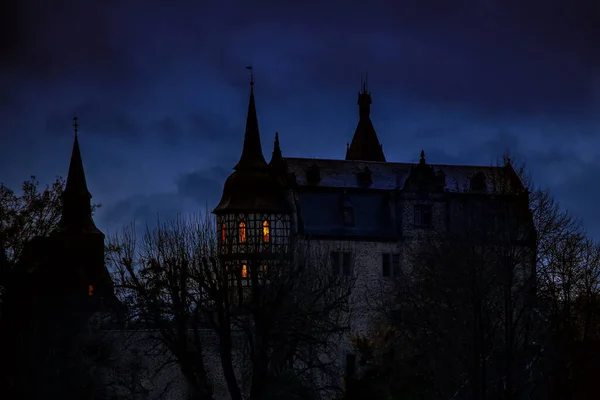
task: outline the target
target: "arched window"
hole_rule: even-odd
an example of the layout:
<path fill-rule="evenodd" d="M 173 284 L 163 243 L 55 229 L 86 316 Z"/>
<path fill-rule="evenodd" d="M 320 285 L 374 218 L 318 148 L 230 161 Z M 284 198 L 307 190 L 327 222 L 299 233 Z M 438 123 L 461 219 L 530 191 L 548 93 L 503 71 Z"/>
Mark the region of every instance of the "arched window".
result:
<path fill-rule="evenodd" d="M 226 225 L 224 222 L 221 226 L 221 241 L 223 245 L 226 241 Z"/>
<path fill-rule="evenodd" d="M 93 296 L 94 294 L 94 287 L 93 285 L 89 285 L 88 288 L 88 294 L 89 296 Z"/>
<path fill-rule="evenodd" d="M 264 220 L 262 226 L 263 224 L 263 242 L 265 243 L 269 243 L 270 241 L 270 225 L 269 221 L 265 220 Z"/>
<path fill-rule="evenodd" d="M 242 222 L 239 223 L 239 239 L 240 243 L 246 243 L 247 237 L 246 227 L 246 223 L 242 221 Z"/>
<path fill-rule="evenodd" d="M 242 273 L 242 278 L 247 278 L 248 276 L 248 271 L 247 266 L 248 265 L 244 264 L 242 266 L 241 275 Z"/>

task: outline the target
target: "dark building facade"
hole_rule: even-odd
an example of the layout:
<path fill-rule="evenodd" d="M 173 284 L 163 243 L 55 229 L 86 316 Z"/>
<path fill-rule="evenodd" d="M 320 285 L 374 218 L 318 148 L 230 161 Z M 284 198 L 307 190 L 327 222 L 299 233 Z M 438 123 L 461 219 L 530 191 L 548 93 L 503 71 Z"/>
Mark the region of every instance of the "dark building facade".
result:
<path fill-rule="evenodd" d="M 220 254 L 228 265 L 239 264 L 238 269 L 231 270 L 232 278 L 246 284 L 251 278 L 247 259 L 264 257 L 265 252 L 273 251 L 276 244 L 310 240 L 332 249 L 330 262 L 332 273 L 358 276 L 359 283 L 356 291 L 352 330 L 359 332 L 368 330 L 370 318 L 368 308 L 361 299 L 379 291 L 393 280 L 400 272 L 412 268 L 406 252 L 418 241 L 433 234 L 452 240 L 486 240 L 488 245 L 496 245 L 507 240 L 507 232 L 511 230 L 513 245 L 524 247 L 533 256 L 535 234 L 529 204 L 529 193 L 509 161 L 497 166 L 431 164 L 421 150 L 419 163 L 391 162 L 387 160 L 371 119 L 371 94 L 364 84 L 358 96 L 359 117 L 355 132 L 344 159 L 287 158 L 276 133 L 271 160 L 267 163 L 262 153 L 254 93 L 254 82 L 252 82 L 243 148 L 240 161 L 225 183 L 222 199 L 215 209 L 219 239 Z"/>

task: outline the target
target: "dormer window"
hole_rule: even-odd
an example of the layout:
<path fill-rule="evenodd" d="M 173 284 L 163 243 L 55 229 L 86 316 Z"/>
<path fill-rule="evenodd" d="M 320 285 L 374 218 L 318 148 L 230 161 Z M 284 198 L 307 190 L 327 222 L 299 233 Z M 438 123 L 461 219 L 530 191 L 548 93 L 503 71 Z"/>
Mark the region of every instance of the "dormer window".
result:
<path fill-rule="evenodd" d="M 264 219 L 262 226 L 262 232 L 263 242 L 265 243 L 269 243 L 270 241 L 270 225 L 269 221 L 265 220 Z"/>
<path fill-rule="evenodd" d="M 221 242 L 222 244 L 226 243 L 226 224 L 223 223 L 221 226 Z"/>
<path fill-rule="evenodd" d="M 485 192 L 487 188 L 486 187 L 486 179 L 485 175 L 481 172 L 478 172 L 472 176 L 470 182 L 470 187 L 471 191 L 476 192 Z"/>
<path fill-rule="evenodd" d="M 242 222 L 239 223 L 239 242 L 242 243 L 246 243 L 247 240 L 247 236 L 246 223 L 242 221 Z"/>
<path fill-rule="evenodd" d="M 306 172 L 307 182 L 311 184 L 317 184 L 320 182 L 321 178 L 320 170 L 318 166 L 316 165 L 311 165 Z"/>

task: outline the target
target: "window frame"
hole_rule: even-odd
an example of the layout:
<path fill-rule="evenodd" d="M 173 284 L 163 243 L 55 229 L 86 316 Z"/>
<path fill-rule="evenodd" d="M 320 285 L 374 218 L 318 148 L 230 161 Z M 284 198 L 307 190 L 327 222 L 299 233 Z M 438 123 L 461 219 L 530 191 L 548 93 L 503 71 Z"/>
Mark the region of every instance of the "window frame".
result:
<path fill-rule="evenodd" d="M 433 227 L 433 206 L 430 204 L 413 204 L 413 225 L 420 227 Z M 428 214 L 428 221 L 423 217 Z"/>

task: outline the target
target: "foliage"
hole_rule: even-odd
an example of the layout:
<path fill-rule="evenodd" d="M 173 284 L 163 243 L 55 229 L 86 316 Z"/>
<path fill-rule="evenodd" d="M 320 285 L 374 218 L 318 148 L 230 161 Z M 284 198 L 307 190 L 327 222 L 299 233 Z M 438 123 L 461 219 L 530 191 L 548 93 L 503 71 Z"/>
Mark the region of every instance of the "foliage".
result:
<path fill-rule="evenodd" d="M 193 390 L 208 392 L 212 386 L 202 362 L 205 350 L 201 330 L 208 327 L 218 339 L 221 364 L 231 398 L 239 400 L 244 392 L 257 400 L 283 382 L 291 367 L 298 381 L 311 384 L 313 390 L 319 389 L 319 382 L 313 378 L 315 373 L 325 376 L 337 373 L 337 367 L 324 360 L 333 351 L 332 342 L 338 340 L 348 329 L 346 320 L 348 299 L 354 282 L 352 278 L 332 277 L 327 266 L 329 253 L 306 245 L 284 254 L 271 254 L 270 258 L 255 260 L 248 264 L 249 278 L 246 286 L 235 286 L 227 269 L 217 256 L 214 227 L 210 219 L 196 218 L 185 220 L 181 218 L 171 223 L 161 224 L 154 230 L 148 230 L 140 242 L 132 229 L 111 239 L 109 262 L 114 271 L 118 289 L 130 300 L 134 316 L 157 329 L 157 339 L 167 347 Z M 240 365 L 246 365 L 247 379 L 240 379 Z M 265 271 L 263 266 L 268 263 L 270 267 Z M 321 386 L 332 386 L 325 381 Z"/>
<path fill-rule="evenodd" d="M 529 241 L 531 229 L 517 223 L 509 208 L 484 205 L 485 214 L 493 217 L 486 222 L 472 212 L 463 214 L 462 228 L 443 234 L 428 234 L 413 242 L 407 262 L 410 266 L 398 280 L 391 294 L 397 300 L 392 308 L 383 302 L 378 310 L 386 323 L 367 336 L 353 338 L 361 359 L 359 368 L 345 399 L 355 398 L 361 387 L 371 396 L 378 392 L 377 398 L 411 398 L 408 392 L 421 399 L 434 398 L 586 398 L 591 381 L 585 371 L 590 369 L 590 355 L 598 355 L 600 316 L 597 300 L 600 296 L 600 246 L 587 238 L 580 222 L 560 207 L 547 190 L 534 187 L 523 164 L 515 166 L 514 160 L 509 166 L 528 187 L 528 204 L 513 215 L 531 216 L 535 230 L 535 242 Z M 419 377 L 426 385 L 415 385 L 407 392 L 402 389 Z M 501 182 L 493 182 L 496 188 L 509 187 Z M 465 210 L 478 208 L 466 205 Z M 535 269 L 522 267 L 534 265 Z"/>
<path fill-rule="evenodd" d="M 60 220 L 62 209 L 62 195 L 65 185 L 65 180 L 58 176 L 53 183 L 44 188 L 40 188 L 40 182 L 32 176 L 22 184 L 20 195 L 0 182 L 0 242 L 4 248 L 8 261 L 12 266 L 18 260 L 25 244 L 35 236 L 47 236 L 57 227 Z M 101 204 L 92 204 L 92 213 L 99 208 Z"/>

